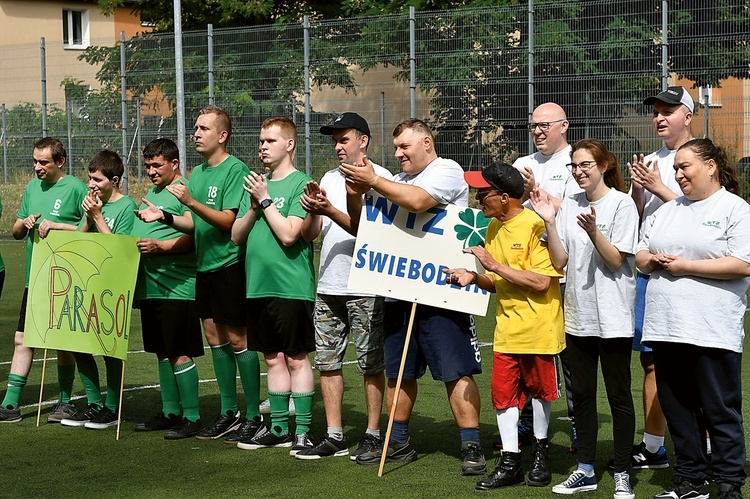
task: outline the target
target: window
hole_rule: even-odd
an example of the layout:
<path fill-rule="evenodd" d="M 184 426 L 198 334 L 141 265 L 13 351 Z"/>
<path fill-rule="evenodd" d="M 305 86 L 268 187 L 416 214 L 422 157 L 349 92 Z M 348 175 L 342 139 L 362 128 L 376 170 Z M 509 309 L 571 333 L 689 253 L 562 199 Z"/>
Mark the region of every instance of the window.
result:
<path fill-rule="evenodd" d="M 88 10 L 70 10 L 64 9 L 62 18 L 63 26 L 63 42 L 64 48 L 73 49 L 81 49 L 89 47 L 89 21 Z"/>
<path fill-rule="evenodd" d="M 720 107 L 719 103 L 715 101 L 714 96 L 712 90 L 712 86 L 703 86 L 699 87 L 699 103 L 703 106 L 714 107 Z"/>

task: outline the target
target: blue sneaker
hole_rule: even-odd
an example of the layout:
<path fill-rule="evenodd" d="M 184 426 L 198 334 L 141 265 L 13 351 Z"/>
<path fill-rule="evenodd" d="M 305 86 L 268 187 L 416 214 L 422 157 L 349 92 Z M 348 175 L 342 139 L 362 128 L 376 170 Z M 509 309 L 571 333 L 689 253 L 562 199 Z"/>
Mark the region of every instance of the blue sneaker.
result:
<path fill-rule="evenodd" d="M 580 492 L 589 491 L 593 491 L 597 489 L 596 477 L 592 471 L 590 475 L 587 475 L 587 472 L 581 469 L 576 469 L 565 481 L 557 485 L 553 486 L 552 491 L 553 493 L 569 495 Z"/>
<path fill-rule="evenodd" d="M 670 467 L 666 451 L 662 445 L 656 453 L 649 452 L 646 448 L 645 443 L 642 442 L 639 446 L 634 446 L 631 462 L 633 469 L 658 469 Z"/>

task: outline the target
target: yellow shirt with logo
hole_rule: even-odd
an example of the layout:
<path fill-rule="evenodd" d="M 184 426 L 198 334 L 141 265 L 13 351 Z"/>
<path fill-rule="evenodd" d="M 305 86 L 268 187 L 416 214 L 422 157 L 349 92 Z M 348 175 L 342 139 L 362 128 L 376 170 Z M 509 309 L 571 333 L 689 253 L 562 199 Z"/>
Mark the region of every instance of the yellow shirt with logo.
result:
<path fill-rule="evenodd" d="M 494 351 L 511 354 L 556 354 L 565 348 L 564 326 L 558 278 L 563 274 L 552 265 L 546 243 L 543 239 L 545 228 L 542 219 L 531 210 L 524 209 L 522 213 L 505 222 L 492 218 L 486 233 L 486 248 L 497 262 L 517 270 L 526 270 L 554 278 L 547 292 L 541 293 L 520 288 L 493 273 L 489 273 L 493 278 L 497 295 L 496 327 L 494 334 Z"/>

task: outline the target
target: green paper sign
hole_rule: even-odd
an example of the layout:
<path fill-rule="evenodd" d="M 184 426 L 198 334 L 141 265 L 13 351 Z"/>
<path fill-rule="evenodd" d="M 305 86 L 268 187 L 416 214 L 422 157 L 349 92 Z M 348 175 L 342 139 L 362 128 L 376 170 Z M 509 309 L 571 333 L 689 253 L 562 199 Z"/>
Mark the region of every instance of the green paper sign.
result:
<path fill-rule="evenodd" d="M 134 290 L 140 255 L 136 245 L 138 237 L 132 236 L 66 231 L 52 231 L 42 240 L 35 231 L 31 266 L 25 326 L 24 346 L 104 355 L 126 360 Z"/>

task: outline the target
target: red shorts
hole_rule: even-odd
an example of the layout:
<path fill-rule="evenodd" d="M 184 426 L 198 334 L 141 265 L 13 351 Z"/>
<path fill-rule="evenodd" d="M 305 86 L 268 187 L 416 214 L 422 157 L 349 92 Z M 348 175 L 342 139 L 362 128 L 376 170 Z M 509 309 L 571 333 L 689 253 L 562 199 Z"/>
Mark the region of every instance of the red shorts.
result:
<path fill-rule="evenodd" d="M 496 410 L 501 410 L 513 407 L 523 408 L 528 397 L 549 401 L 557 400 L 560 396 L 558 372 L 554 355 L 524 354 L 509 354 L 494 352 L 491 386 L 493 404 Z"/>

